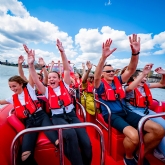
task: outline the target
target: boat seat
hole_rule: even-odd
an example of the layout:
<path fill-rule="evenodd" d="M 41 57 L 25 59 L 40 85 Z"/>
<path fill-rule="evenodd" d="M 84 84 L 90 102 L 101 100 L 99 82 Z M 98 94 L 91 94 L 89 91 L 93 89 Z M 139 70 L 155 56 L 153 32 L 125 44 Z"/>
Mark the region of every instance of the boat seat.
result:
<path fill-rule="evenodd" d="M 110 147 L 110 153 L 113 159 L 116 161 L 122 160 L 123 158 L 124 152 L 125 154 L 123 143 L 124 137 L 125 137 L 123 133 L 121 133 L 116 129 L 112 127 L 110 127 L 111 132 L 110 141 L 111 146 Z M 102 126 L 98 124 L 101 128 L 104 134 L 106 146 L 107 146 L 108 142 L 108 131 L 105 130 Z M 108 125 L 104 120 L 102 116 L 102 114 L 98 114 L 98 119 L 107 129 L 108 127 Z"/>
<path fill-rule="evenodd" d="M 165 112 L 165 102 L 161 101 L 160 101 L 153 99 L 153 104 L 148 108 L 151 110 L 152 110 L 157 113 Z M 165 119 L 165 116 L 163 116 L 161 117 Z"/>

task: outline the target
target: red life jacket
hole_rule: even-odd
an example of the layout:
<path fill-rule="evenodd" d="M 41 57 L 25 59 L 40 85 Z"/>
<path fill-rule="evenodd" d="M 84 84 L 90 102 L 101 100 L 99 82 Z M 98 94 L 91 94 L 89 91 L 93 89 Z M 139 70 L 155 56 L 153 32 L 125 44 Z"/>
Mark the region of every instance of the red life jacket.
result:
<path fill-rule="evenodd" d="M 61 80 L 59 83 L 61 94 L 60 96 L 57 96 L 53 89 L 53 87 L 52 89 L 49 85 L 48 88 L 48 96 L 49 104 L 51 109 L 59 109 L 61 108 L 59 104 L 58 104 L 60 100 L 64 102 L 63 103 L 65 107 L 71 104 L 72 102 L 71 97 L 63 82 Z"/>
<path fill-rule="evenodd" d="M 85 90 L 84 91 L 89 93 L 93 93 L 94 87 L 94 82 L 90 83 L 92 82 L 87 81 L 87 86 Z"/>
<path fill-rule="evenodd" d="M 134 91 L 134 98 L 130 98 L 129 101 L 130 104 L 134 106 L 141 107 L 147 107 L 151 105 L 152 105 L 153 100 L 152 99 L 152 95 L 149 88 L 147 84 L 145 83 L 143 87 L 145 92 L 146 96 L 143 96 L 138 89 L 139 88 L 135 88 Z"/>
<path fill-rule="evenodd" d="M 77 88 L 79 88 L 79 86 L 82 82 L 81 78 L 80 80 L 79 78 L 80 82 L 77 82 L 77 79 L 75 79 L 75 83 L 74 87 Z"/>
<path fill-rule="evenodd" d="M 104 100 L 114 101 L 118 99 L 122 99 L 125 98 L 125 91 L 124 91 L 120 82 L 118 78 L 119 77 L 114 76 L 114 84 L 116 88 L 116 90 L 113 90 L 109 84 L 103 79 L 102 80 L 102 81 L 104 85 L 105 90 L 104 94 L 101 95 L 101 98 Z"/>
<path fill-rule="evenodd" d="M 18 94 L 14 94 L 13 96 L 13 100 L 15 112 L 17 117 L 22 119 L 23 118 L 27 118 L 28 116 L 28 114 L 32 114 L 36 112 L 35 111 L 41 107 L 41 106 L 38 100 L 35 100 L 37 101 L 32 100 L 26 87 L 23 89 L 24 93 L 25 105 L 23 106 L 20 102 L 18 98 Z"/>

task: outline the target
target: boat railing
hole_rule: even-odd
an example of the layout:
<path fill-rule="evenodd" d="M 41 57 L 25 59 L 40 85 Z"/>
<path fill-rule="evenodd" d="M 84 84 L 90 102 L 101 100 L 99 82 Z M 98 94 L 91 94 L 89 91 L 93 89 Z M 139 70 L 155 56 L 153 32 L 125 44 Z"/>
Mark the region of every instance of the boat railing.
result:
<path fill-rule="evenodd" d="M 108 153 L 111 153 L 110 149 L 111 143 L 111 131 L 110 127 L 111 119 L 111 111 L 109 107 L 104 103 L 100 101 L 96 98 L 96 91 L 94 88 L 93 92 L 94 96 L 94 105 L 96 114 L 95 112 L 95 118 L 96 122 L 100 124 L 108 133 Z M 96 102 L 103 105 L 107 109 L 108 113 L 108 124 L 107 122 L 108 127 L 104 125 L 100 120 L 99 122 L 98 116 L 98 112 L 96 104 Z"/>
<path fill-rule="evenodd" d="M 74 98 L 76 101 L 76 105 L 77 103 L 81 110 L 80 113 L 82 115 L 83 113 L 83 121 L 86 122 L 86 113 L 85 109 L 82 104 L 78 101 L 77 102 L 76 95 L 76 90 L 72 88 L 70 88 L 70 93 Z M 76 108 L 76 107 L 75 106 L 75 108 Z"/>
<path fill-rule="evenodd" d="M 35 132 L 47 131 L 54 130 L 58 130 L 59 138 L 59 143 L 60 161 L 60 165 L 64 165 L 64 159 L 63 142 L 63 138 L 62 133 L 63 129 L 77 128 L 88 127 L 92 127 L 99 133 L 100 137 L 99 139 L 100 139 L 101 154 L 100 157 L 100 165 L 104 165 L 105 163 L 105 148 L 104 137 L 102 132 L 100 128 L 96 125 L 92 123 L 86 122 L 84 123 L 71 124 L 61 125 L 48 126 L 42 127 L 38 127 L 25 129 L 18 133 L 13 140 L 11 145 L 10 152 L 10 157 L 11 165 L 16 165 L 16 159 L 15 161 L 16 156 L 14 150 L 16 141 L 23 135 L 28 133 Z"/>
<path fill-rule="evenodd" d="M 144 151 L 145 147 L 144 146 L 144 133 L 143 135 L 144 125 L 145 123 L 148 119 L 153 118 L 165 116 L 165 112 L 161 113 L 159 113 L 152 115 L 147 115 L 141 118 L 140 122 L 139 120 L 138 128 L 139 140 L 140 140 L 139 147 L 139 152 L 138 165 L 143 165 Z"/>

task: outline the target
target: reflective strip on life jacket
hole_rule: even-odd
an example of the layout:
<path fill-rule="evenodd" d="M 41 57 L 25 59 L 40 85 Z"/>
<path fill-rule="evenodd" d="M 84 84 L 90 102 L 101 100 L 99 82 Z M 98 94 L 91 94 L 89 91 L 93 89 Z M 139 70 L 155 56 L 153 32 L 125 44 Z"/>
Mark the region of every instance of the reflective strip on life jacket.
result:
<path fill-rule="evenodd" d="M 61 94 L 60 96 L 57 96 L 53 89 L 53 87 L 52 89 L 49 85 L 48 88 L 48 96 L 49 104 L 51 109 L 60 109 L 61 107 L 59 104 L 60 99 L 62 102 L 63 100 L 63 103 L 65 107 L 71 104 L 72 102 L 71 97 L 68 91 L 63 82 L 64 81 L 60 81 L 59 83 Z"/>
<path fill-rule="evenodd" d="M 116 88 L 115 90 L 111 88 L 111 87 L 103 78 L 102 81 L 104 85 L 105 90 L 104 94 L 101 95 L 101 98 L 104 100 L 115 101 L 117 99 L 121 99 L 125 98 L 125 91 L 124 91 L 120 82 L 118 78 L 119 77 L 114 76 L 114 84 Z"/>
<path fill-rule="evenodd" d="M 13 96 L 13 100 L 15 112 L 17 117 L 22 119 L 23 118 L 29 117 L 28 116 L 28 114 L 33 114 L 37 109 L 41 107 L 40 102 L 39 104 L 38 100 L 34 101 L 32 100 L 26 87 L 23 89 L 24 95 L 25 103 L 24 107 L 20 102 L 18 98 L 18 94 L 14 94 Z"/>
<path fill-rule="evenodd" d="M 134 91 L 134 98 L 130 98 L 129 101 L 130 104 L 134 106 L 140 107 L 144 107 L 144 108 L 149 106 L 152 105 L 152 95 L 149 88 L 147 84 L 145 83 L 143 87 L 144 89 L 145 95 L 147 96 L 143 96 L 139 90 L 137 89 L 139 88 L 135 88 Z"/>

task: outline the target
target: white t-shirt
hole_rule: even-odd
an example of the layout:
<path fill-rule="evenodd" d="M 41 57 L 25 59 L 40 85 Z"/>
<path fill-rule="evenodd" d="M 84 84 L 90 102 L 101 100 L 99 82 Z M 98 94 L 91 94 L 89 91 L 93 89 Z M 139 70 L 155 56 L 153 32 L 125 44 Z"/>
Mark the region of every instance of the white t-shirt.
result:
<path fill-rule="evenodd" d="M 55 114 L 62 114 L 63 113 L 63 109 L 61 108 L 59 109 L 51 109 L 52 115 L 53 116 Z M 74 106 L 75 105 L 71 104 L 65 107 L 66 114 L 67 113 L 71 112 L 74 107 Z M 53 89 L 55 93 L 57 96 L 61 95 L 60 86 L 57 87 Z M 46 89 L 45 94 L 45 96 L 48 100 L 48 89 L 49 88 L 45 87 Z M 64 82 L 64 84 L 68 91 L 69 91 L 69 85 Z"/>
<path fill-rule="evenodd" d="M 32 100 L 38 100 L 36 95 L 34 87 L 33 89 L 32 87 L 28 82 L 27 86 L 26 86 L 30 96 Z M 18 98 L 21 104 L 21 105 L 25 105 L 25 103 L 24 92 L 20 93 L 22 94 L 18 94 Z M 6 99 L 6 101 L 12 104 L 13 104 L 13 97 L 10 97 Z M 40 107 L 36 112 L 42 109 Z"/>

